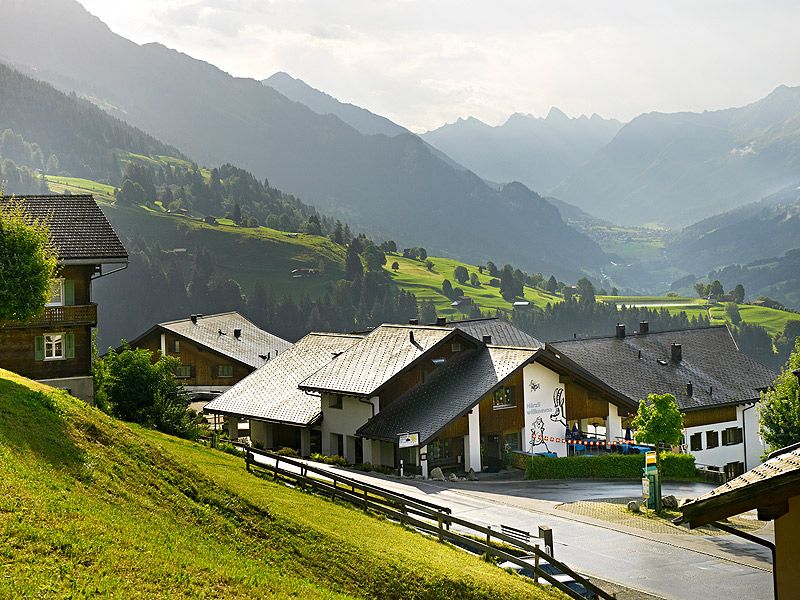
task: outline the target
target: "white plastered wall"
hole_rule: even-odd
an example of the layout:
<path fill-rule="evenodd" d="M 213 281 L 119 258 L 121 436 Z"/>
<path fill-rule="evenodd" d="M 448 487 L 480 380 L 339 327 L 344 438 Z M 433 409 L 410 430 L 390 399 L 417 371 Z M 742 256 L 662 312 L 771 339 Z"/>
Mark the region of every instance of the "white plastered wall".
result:
<path fill-rule="evenodd" d="M 745 462 L 745 470 L 749 470 L 761 463 L 760 457 L 765 451 L 765 447 L 758 434 L 758 426 L 757 407 L 750 405 L 741 405 L 736 408 L 737 419 L 735 420 L 685 428 L 685 438 L 688 452 L 694 455 L 697 466 L 706 465 L 724 468 L 726 464 L 734 462 Z M 743 443 L 726 446 L 722 446 L 722 433 L 724 429 L 738 427 L 743 428 Z M 701 433 L 703 450 L 692 451 L 689 445 L 691 436 L 697 433 Z M 714 448 L 707 448 L 706 431 L 717 431 L 719 445 Z"/>
<path fill-rule="evenodd" d="M 529 452 L 553 452 L 560 456 L 567 456 L 565 439 L 566 423 L 566 398 L 564 385 L 559 382 L 559 374 L 538 363 L 533 363 L 523 367 L 523 377 L 525 412 L 525 429 L 522 441 L 523 449 Z M 560 410 L 558 406 L 563 399 L 564 411 Z"/>
<path fill-rule="evenodd" d="M 355 462 L 355 432 L 362 426 L 378 411 L 378 396 L 369 400 L 350 396 L 342 396 L 342 409 L 330 408 L 331 401 L 336 399 L 336 395 L 323 393 L 321 398 L 322 418 L 322 446 L 323 454 L 331 454 L 331 447 L 330 438 L 331 434 L 339 434 L 343 436 L 345 458 L 351 462 Z M 368 454 L 372 454 L 372 445 L 365 439 L 363 445 L 365 462 L 374 462 Z"/>

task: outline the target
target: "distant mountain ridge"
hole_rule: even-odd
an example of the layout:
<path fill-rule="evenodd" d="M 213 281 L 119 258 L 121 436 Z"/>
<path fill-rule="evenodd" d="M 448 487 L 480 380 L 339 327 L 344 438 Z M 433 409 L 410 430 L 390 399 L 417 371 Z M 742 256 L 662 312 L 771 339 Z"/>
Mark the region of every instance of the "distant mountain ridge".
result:
<path fill-rule="evenodd" d="M 763 99 L 743 107 L 697 113 L 650 113 L 639 116 L 623 127 L 610 143 L 596 153 L 553 190 L 552 194 L 597 215 L 621 224 L 638 224 L 658 222 L 671 227 L 685 226 L 714 214 L 723 212 L 778 191 L 795 182 L 800 171 L 800 88 L 780 86 Z"/>
<path fill-rule="evenodd" d="M 553 106 L 545 119 L 519 113 L 512 114 L 503 125 L 491 126 L 473 117 L 462 119 L 425 133 L 421 137 L 466 167 L 489 180 L 501 182 L 519 181 L 540 192 L 548 191 L 557 185 L 579 165 L 611 140 L 623 125 L 618 121 L 597 116 L 571 118 Z"/>
<path fill-rule="evenodd" d="M 73 0 L 30 0 L 26 2 L 0 1 L 5 19 L 0 20 L 0 55 L 64 90 L 79 92 L 126 121 L 179 148 L 199 163 L 213 165 L 232 161 L 273 185 L 296 194 L 316 207 L 378 237 L 395 238 L 401 243 L 426 247 L 431 252 L 479 262 L 490 258 L 529 270 L 552 271 L 565 278 L 574 278 L 586 268 L 597 268 L 606 260 L 598 245 L 563 222 L 557 210 L 538 195 L 520 185 L 491 190 L 477 175 L 451 167 L 414 134 L 364 135 L 334 115 L 321 115 L 253 79 L 234 78 L 213 66 L 157 44 L 137 45 L 115 34 Z"/>

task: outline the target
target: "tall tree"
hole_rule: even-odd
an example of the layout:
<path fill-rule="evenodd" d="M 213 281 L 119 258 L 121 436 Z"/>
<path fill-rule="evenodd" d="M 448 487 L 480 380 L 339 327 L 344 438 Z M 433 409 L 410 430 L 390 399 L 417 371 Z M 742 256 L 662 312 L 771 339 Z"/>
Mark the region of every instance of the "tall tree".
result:
<path fill-rule="evenodd" d="M 358 250 L 360 245 L 355 242 L 358 241 L 354 238 L 348 249 L 345 265 L 345 271 L 344 278 L 349 281 L 354 281 L 357 276 L 363 274 L 363 268 Z"/>
<path fill-rule="evenodd" d="M 25 320 L 40 314 L 49 298 L 51 281 L 55 273 L 57 261 L 57 251 L 51 240 L 47 224 L 30 217 L 19 202 L 13 199 L 7 201 L 0 193 L 0 321 L 9 320 Z"/>
<path fill-rule="evenodd" d="M 782 371 L 774 381 L 770 389 L 762 393 L 760 402 L 758 406 L 760 421 L 759 431 L 762 438 L 772 451 L 800 442 L 800 383 L 795 373 L 800 367 L 800 337 L 795 342 L 794 350 Z"/>
<path fill-rule="evenodd" d="M 463 285 L 467 282 L 469 278 L 469 274 L 466 268 L 462 265 L 457 265 L 454 270 L 454 279 Z"/>
<path fill-rule="evenodd" d="M 552 294 L 556 294 L 558 290 L 558 283 L 554 275 L 551 275 L 548 280 L 545 288 L 548 292 Z"/>

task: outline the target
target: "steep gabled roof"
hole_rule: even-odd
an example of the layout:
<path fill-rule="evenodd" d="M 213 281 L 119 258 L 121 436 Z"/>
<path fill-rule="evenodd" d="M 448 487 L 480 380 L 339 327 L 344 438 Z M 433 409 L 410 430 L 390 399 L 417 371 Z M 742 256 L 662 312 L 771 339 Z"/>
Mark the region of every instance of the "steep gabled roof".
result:
<path fill-rule="evenodd" d="M 321 415 L 320 397 L 305 393 L 298 388 L 298 383 L 362 339 L 363 336 L 326 333 L 310 333 L 300 340 L 289 349 L 270 360 L 266 364 L 222 394 L 203 408 L 205 412 L 240 416 L 253 419 L 284 423 L 301 426 L 310 425 L 317 421 Z"/>
<path fill-rule="evenodd" d="M 206 316 L 198 316 L 195 323 L 190 318 L 162 323 L 156 327 L 164 329 L 255 369 L 264 365 L 267 357 L 273 359 L 292 347 L 291 343 L 259 328 L 237 312 L 228 312 Z M 241 336 L 237 339 L 234 334 L 235 329 L 241 329 Z"/>
<path fill-rule="evenodd" d="M 485 336 L 491 336 L 491 344 L 501 346 L 509 346 L 529 348 L 536 348 L 545 346 L 540 341 L 511 324 L 498 318 L 482 318 L 458 321 L 450 321 L 446 323 L 445 327 L 457 328 L 480 340 Z"/>
<path fill-rule="evenodd" d="M 120 239 L 91 195 L 28 195 L 30 196 L 14 196 L 31 216 L 46 223 L 49 227 L 52 239 L 57 249 L 60 263 L 90 262 L 127 262 L 128 255 Z"/>
<path fill-rule="evenodd" d="M 451 422 L 467 412 L 504 379 L 536 356 L 538 349 L 480 346 L 465 351 L 434 371 L 427 381 L 413 388 L 379 412 L 357 431 L 359 435 L 371 439 L 397 441 L 398 434 L 408 432 L 419 433 L 421 446 L 426 444 Z"/>
<path fill-rule="evenodd" d="M 769 387 L 776 375 L 771 369 L 747 357 L 739 350 L 726 326 L 711 327 L 664 332 L 628 335 L 623 338 L 609 337 L 572 340 L 548 344 L 549 349 L 560 352 L 609 386 L 636 402 L 651 393 L 671 393 L 682 411 L 721 405 L 751 402 L 759 399 L 759 390 Z M 682 358 L 680 362 L 671 362 L 671 343 L 682 344 Z M 687 394 L 687 382 L 692 382 L 692 397 Z"/>
<path fill-rule="evenodd" d="M 789 498 L 800 494 L 800 448 L 794 447 L 778 453 L 765 462 L 694 500 L 683 505 L 681 510 L 690 528 L 700 526 L 757 508 L 759 508 L 759 518 L 775 518 L 781 515 L 782 505 Z"/>
<path fill-rule="evenodd" d="M 300 389 L 324 391 L 362 396 L 371 396 L 384 384 L 446 338 L 456 335 L 457 330 L 432 326 L 390 325 L 385 324 L 376 328 L 363 339 L 341 355 L 300 383 Z"/>

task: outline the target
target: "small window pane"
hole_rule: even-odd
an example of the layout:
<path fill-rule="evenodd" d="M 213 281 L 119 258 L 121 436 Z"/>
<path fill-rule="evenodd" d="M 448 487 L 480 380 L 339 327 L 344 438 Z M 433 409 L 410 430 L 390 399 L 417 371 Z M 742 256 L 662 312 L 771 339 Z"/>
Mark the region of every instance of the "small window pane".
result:
<path fill-rule="evenodd" d="M 61 306 L 64 304 L 63 299 L 63 279 L 53 279 L 50 283 L 49 299 L 47 303 L 48 306 Z"/>
<path fill-rule="evenodd" d="M 45 360 L 52 359 L 60 359 L 64 357 L 63 350 L 63 334 L 49 334 L 44 336 L 44 341 L 45 351 L 44 356 Z"/>
<path fill-rule="evenodd" d="M 703 449 L 702 442 L 702 433 L 696 433 L 690 436 L 690 449 L 693 451 L 700 451 Z"/>
<path fill-rule="evenodd" d="M 233 365 L 219 365 L 217 369 L 217 376 L 222 378 L 231 377 L 233 376 Z"/>
<path fill-rule="evenodd" d="M 176 369 L 176 378 L 191 378 L 191 365 L 179 365 Z"/>

